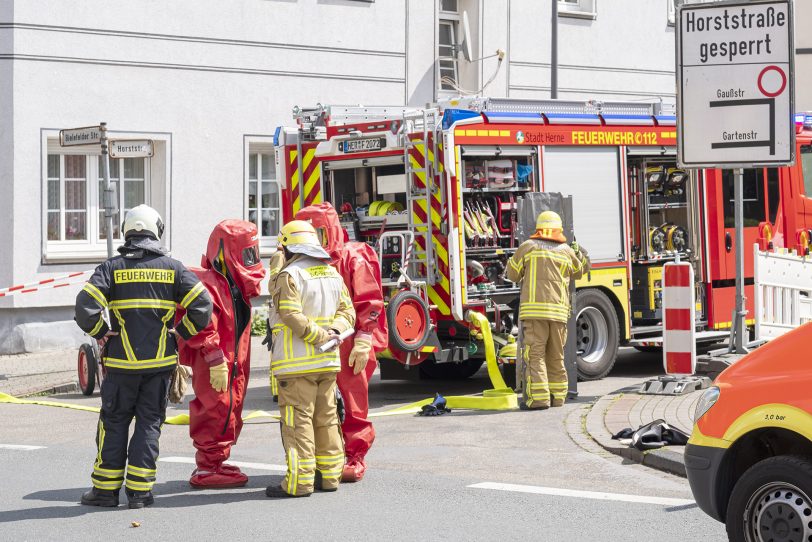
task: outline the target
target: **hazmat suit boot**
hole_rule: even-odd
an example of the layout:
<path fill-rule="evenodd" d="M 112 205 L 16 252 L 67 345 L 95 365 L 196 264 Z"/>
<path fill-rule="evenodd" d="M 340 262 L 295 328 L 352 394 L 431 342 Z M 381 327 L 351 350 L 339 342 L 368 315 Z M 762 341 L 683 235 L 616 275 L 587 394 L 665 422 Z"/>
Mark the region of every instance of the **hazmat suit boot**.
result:
<path fill-rule="evenodd" d="M 117 507 L 119 503 L 119 490 L 104 490 L 93 487 L 82 495 L 81 500 L 81 504 L 90 506 L 105 507 Z"/>
<path fill-rule="evenodd" d="M 131 509 L 140 509 L 152 505 L 154 502 L 154 497 L 151 491 L 146 491 L 144 492 L 140 491 L 126 490 L 126 494 L 128 499 L 128 507 Z"/>
<path fill-rule="evenodd" d="M 275 485 L 271 485 L 266 488 L 266 496 L 270 498 L 295 498 L 310 497 L 311 493 L 307 493 L 299 495 L 290 494 L 288 493 L 280 487 Z"/>
<path fill-rule="evenodd" d="M 198 468 L 193 472 L 189 482 L 191 486 L 200 489 L 221 489 L 241 487 L 246 485 L 248 478 L 237 466 L 222 464 L 213 471 L 209 471 Z"/>
<path fill-rule="evenodd" d="M 342 471 L 341 483 L 342 482 L 352 483 L 361 481 L 363 479 L 366 469 L 366 465 L 364 459 L 351 458 L 353 459 L 348 459 Z"/>
<path fill-rule="evenodd" d="M 314 483 L 314 487 L 317 491 L 328 492 L 333 492 L 337 491 L 338 487 L 337 486 L 333 487 L 325 486 L 322 474 L 318 469 L 315 473 Z"/>

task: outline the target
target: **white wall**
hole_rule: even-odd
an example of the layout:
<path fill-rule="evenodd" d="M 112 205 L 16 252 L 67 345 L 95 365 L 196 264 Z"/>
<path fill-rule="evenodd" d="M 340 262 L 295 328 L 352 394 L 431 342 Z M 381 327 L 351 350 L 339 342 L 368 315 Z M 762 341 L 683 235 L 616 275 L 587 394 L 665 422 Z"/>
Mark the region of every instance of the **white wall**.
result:
<path fill-rule="evenodd" d="M 673 102 L 675 93 L 674 68 L 674 27 L 668 25 L 666 0 L 652 0 L 633 2 L 604 1 L 597 2 L 597 17 L 593 20 L 558 15 L 558 97 L 564 99 L 586 99 L 623 100 L 665 96 Z M 550 27 L 551 9 L 550 0 L 512 0 L 510 4 L 510 97 L 547 98 L 550 94 L 550 54 L 551 50 Z"/>
<path fill-rule="evenodd" d="M 7 255 L 0 269 L 0 287 L 94 267 L 96 263 L 42 264 L 43 136 L 61 128 L 92 125 L 105 120 L 111 131 L 157 133 L 165 141 L 169 181 L 168 238 L 174 255 L 189 265 L 197 265 L 212 226 L 225 217 L 244 217 L 244 142 L 247 135 L 271 136 L 279 124 L 291 125 L 291 106 L 324 103 L 403 104 L 422 105 L 435 99 L 437 84 L 435 66 L 438 0 L 378 0 L 372 3 L 348 0 L 173 0 L 146 0 L 135 2 L 40 0 L 0 0 L 0 216 L 14 217 L 0 241 L 0 250 Z M 666 26 L 666 0 L 636 2 L 633 19 L 620 3 L 600 0 L 597 20 L 559 18 L 560 98 L 622 99 L 673 94 L 673 28 Z M 503 48 L 509 54 L 487 95 L 549 97 L 549 0 L 460 0 L 471 19 L 475 56 L 482 57 Z M 67 318 L 78 287 L 0 299 L 0 319 L 17 322 Z M 461 60 L 462 85 L 475 89 L 495 71 L 495 58 L 470 65 Z M 5 334 L 0 328 L 0 353 Z"/>
<path fill-rule="evenodd" d="M 795 111 L 812 111 L 812 35 L 809 31 L 809 24 L 812 20 L 812 2 L 805 0 L 795 1 L 795 38 L 796 48 L 800 52 L 796 54 L 795 73 Z"/>

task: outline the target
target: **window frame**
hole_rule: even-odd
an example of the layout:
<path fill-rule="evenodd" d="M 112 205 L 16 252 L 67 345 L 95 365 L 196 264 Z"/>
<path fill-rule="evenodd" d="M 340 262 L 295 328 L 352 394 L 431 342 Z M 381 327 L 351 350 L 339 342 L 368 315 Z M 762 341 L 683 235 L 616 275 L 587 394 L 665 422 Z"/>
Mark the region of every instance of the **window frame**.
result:
<path fill-rule="evenodd" d="M 558 13 L 559 17 L 569 17 L 589 19 L 593 20 L 597 18 L 597 0 L 558 0 Z"/>
<path fill-rule="evenodd" d="M 99 182 L 103 174 L 98 163 L 101 150 L 99 145 L 64 147 L 59 146 L 59 130 L 44 128 L 41 132 L 40 210 L 41 218 L 41 261 L 42 265 L 72 263 L 93 263 L 103 261 L 107 258 L 106 239 L 100 236 L 104 221 L 98 217 L 104 211 L 100 204 Z M 63 155 L 82 155 L 85 160 L 85 174 L 86 222 L 87 240 L 48 240 L 48 184 L 49 180 L 48 155 L 60 155 L 60 230 L 64 229 L 65 206 Z M 153 158 L 145 158 L 144 177 L 144 192 L 145 202 L 159 210 L 164 218 L 165 223 L 169 224 L 171 165 L 171 134 L 156 132 L 108 132 L 109 139 L 152 139 L 157 150 Z M 123 185 L 118 189 L 119 213 L 123 208 Z M 166 247 L 170 247 L 170 237 L 168 227 L 161 241 Z M 122 239 L 114 237 L 114 247 L 122 244 Z M 162 183 L 163 187 L 156 191 L 157 183 Z M 118 178 L 124 178 L 122 169 Z"/>
<path fill-rule="evenodd" d="M 459 16 L 453 17 L 446 12 L 442 12 L 438 22 L 437 45 L 437 77 L 438 87 L 437 91 L 441 93 L 447 93 L 456 95 L 457 91 L 452 87 L 445 88 L 442 81 L 443 71 L 442 62 L 451 62 L 453 71 L 453 78 L 457 86 L 460 86 L 459 75 L 459 56 L 455 48 L 454 42 L 457 40 L 459 22 L 460 20 Z M 450 44 L 451 52 L 451 56 L 441 56 L 440 49 L 450 45 L 440 44 L 440 28 L 445 25 L 449 26 L 452 44 Z"/>
<path fill-rule="evenodd" d="M 257 227 L 259 234 L 260 256 L 267 257 L 275 251 L 278 243 L 278 235 L 262 236 L 261 211 L 265 209 L 261 205 L 261 189 L 262 183 L 270 182 L 276 185 L 278 193 L 278 208 L 270 207 L 266 209 L 278 211 L 278 222 L 280 226 L 284 223 L 283 187 L 280 177 L 280 165 L 276 157 L 273 136 L 250 135 L 244 137 L 244 195 L 243 214 L 244 220 L 254 223 Z M 250 174 L 251 158 L 252 154 L 268 155 L 274 162 L 274 179 L 262 179 L 261 160 L 257 165 L 257 208 L 257 221 L 251 221 L 249 217 L 249 211 L 254 208 L 249 207 L 250 187 Z"/>

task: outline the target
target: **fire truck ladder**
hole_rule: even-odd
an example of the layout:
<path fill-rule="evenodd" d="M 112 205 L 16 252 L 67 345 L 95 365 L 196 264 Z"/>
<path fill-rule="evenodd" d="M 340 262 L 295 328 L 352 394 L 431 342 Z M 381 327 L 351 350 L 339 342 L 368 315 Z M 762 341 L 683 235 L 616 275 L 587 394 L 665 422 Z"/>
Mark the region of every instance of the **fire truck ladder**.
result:
<path fill-rule="evenodd" d="M 409 229 L 414 233 L 415 239 L 423 236 L 425 249 L 422 253 L 415 252 L 410 261 L 411 269 L 416 270 L 410 275 L 419 276 L 418 270 L 422 264 L 426 270 L 425 278 L 428 285 L 434 285 L 436 281 L 435 249 L 433 240 L 436 229 L 432 220 L 432 200 L 439 187 L 435 181 L 435 160 L 438 160 L 438 137 L 437 130 L 442 116 L 437 108 L 415 110 L 414 112 L 403 113 L 400 136 L 403 140 L 404 163 L 407 186 L 407 207 L 409 219 Z M 412 156 L 412 150 L 417 150 L 424 158 L 422 167 Z M 413 211 L 416 205 L 425 209 L 425 222 Z M 414 182 L 416 178 L 422 178 L 424 186 L 420 187 Z M 415 133 L 421 136 L 416 139 L 412 138 Z"/>
<path fill-rule="evenodd" d="M 537 113 L 565 115 L 584 114 L 592 114 L 647 117 L 663 115 L 675 115 L 675 110 L 672 104 L 657 102 L 592 101 L 574 100 L 547 99 L 492 98 L 471 98 L 464 101 L 461 106 L 479 112 L 506 113 Z M 626 118 L 621 121 L 628 124 L 630 118 Z M 571 118 L 566 121 L 571 123 Z"/>

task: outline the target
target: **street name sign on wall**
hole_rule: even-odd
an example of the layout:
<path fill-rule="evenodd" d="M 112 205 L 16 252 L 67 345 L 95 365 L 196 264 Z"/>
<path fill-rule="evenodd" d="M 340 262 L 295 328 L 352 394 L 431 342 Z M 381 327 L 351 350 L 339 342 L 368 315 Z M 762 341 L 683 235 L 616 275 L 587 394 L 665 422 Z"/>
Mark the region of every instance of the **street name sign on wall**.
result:
<path fill-rule="evenodd" d="M 86 127 L 60 130 L 59 134 L 60 146 L 66 146 L 86 145 L 95 144 L 100 144 L 102 136 L 100 126 Z"/>
<path fill-rule="evenodd" d="M 678 7 L 677 26 L 678 112 L 678 159 L 682 167 L 751 167 L 757 165 L 786 165 L 794 162 L 795 136 L 793 117 L 794 95 L 794 53 L 792 4 L 790 0 L 757 0 L 746 2 L 740 0 L 684 5 Z"/>
<path fill-rule="evenodd" d="M 145 158 L 152 157 L 154 152 L 153 144 L 153 140 L 111 140 L 109 148 L 110 158 Z"/>

